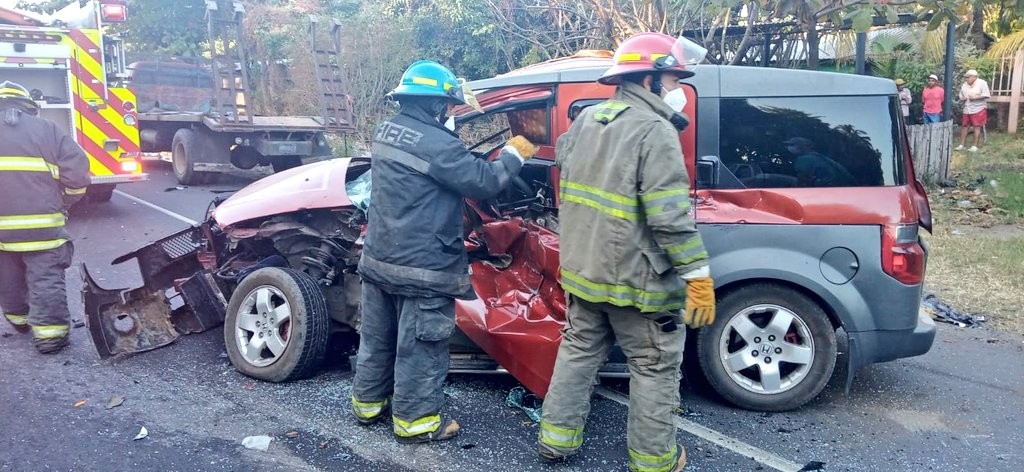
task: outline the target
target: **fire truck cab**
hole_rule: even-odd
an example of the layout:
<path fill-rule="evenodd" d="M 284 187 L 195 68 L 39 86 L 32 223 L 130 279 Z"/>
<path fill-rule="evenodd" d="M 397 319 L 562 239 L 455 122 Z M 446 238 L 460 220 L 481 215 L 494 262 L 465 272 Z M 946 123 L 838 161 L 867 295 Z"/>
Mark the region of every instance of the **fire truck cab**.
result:
<path fill-rule="evenodd" d="M 91 184 L 86 193 L 86 200 L 97 202 L 110 200 L 116 184 L 147 180 L 140 161 L 139 131 L 134 94 L 126 88 L 114 86 L 113 82 L 125 72 L 121 43 L 117 37 L 104 35 L 104 23 L 126 21 L 127 8 L 121 0 L 91 0 L 82 2 L 75 0 L 59 11 L 46 15 L 0 7 L 0 81 L 7 80 L 18 83 L 28 89 L 40 106 L 40 116 L 62 125 L 84 150 L 90 159 Z"/>

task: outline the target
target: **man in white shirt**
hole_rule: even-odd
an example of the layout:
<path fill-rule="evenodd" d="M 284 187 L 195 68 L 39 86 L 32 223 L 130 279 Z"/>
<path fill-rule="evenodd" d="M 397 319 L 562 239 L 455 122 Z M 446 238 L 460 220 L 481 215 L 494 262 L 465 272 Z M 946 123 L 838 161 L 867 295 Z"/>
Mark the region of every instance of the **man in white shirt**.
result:
<path fill-rule="evenodd" d="M 974 131 L 974 144 L 967 151 L 972 152 L 977 152 L 982 130 L 987 121 L 987 101 L 991 95 L 988 85 L 985 80 L 978 78 L 977 70 L 971 69 L 966 72 L 965 81 L 960 90 L 959 97 L 963 104 L 960 143 L 955 150 L 963 150 L 969 129 L 973 127 Z"/>
<path fill-rule="evenodd" d="M 898 77 L 895 81 L 897 88 L 900 101 L 901 109 L 904 119 L 904 123 L 910 125 L 910 105 L 912 102 L 912 95 L 910 90 L 905 87 L 905 81 Z"/>

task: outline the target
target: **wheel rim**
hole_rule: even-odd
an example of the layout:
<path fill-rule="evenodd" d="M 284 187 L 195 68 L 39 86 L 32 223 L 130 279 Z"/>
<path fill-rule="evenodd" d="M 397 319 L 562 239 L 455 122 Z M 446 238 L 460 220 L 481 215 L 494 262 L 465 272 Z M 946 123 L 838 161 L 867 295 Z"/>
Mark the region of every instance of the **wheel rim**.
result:
<path fill-rule="evenodd" d="M 257 367 L 269 366 L 278 360 L 284 353 L 290 341 L 291 313 L 290 303 L 281 291 L 273 286 L 262 285 L 249 292 L 237 312 L 235 331 L 236 345 L 241 356 L 247 363 Z"/>
<path fill-rule="evenodd" d="M 183 175 L 187 172 L 184 153 L 184 149 L 183 145 L 179 144 L 173 149 L 172 155 L 172 164 L 175 171 L 178 176 Z"/>
<path fill-rule="evenodd" d="M 767 395 L 785 392 L 795 387 L 805 379 L 814 361 L 814 343 L 808 325 L 790 309 L 775 304 L 760 304 L 746 308 L 735 315 L 727 322 L 719 341 L 719 356 L 724 368 L 734 382 L 750 392 Z"/>

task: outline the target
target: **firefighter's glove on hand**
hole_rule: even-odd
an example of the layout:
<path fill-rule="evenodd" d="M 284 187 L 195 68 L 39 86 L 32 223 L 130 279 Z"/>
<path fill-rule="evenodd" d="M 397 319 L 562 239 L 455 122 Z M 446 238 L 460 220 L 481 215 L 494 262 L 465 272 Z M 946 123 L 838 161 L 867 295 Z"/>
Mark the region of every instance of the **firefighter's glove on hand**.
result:
<path fill-rule="evenodd" d="M 506 149 L 512 148 L 511 149 L 515 155 L 525 162 L 535 156 L 535 155 L 540 148 L 529 141 L 529 140 L 521 135 L 517 135 L 510 139 L 506 144 Z"/>
<path fill-rule="evenodd" d="M 690 278 L 683 277 L 687 285 L 686 302 L 684 316 L 684 323 L 692 329 L 697 329 L 713 323 L 715 319 L 715 300 L 713 279 L 709 276 Z"/>

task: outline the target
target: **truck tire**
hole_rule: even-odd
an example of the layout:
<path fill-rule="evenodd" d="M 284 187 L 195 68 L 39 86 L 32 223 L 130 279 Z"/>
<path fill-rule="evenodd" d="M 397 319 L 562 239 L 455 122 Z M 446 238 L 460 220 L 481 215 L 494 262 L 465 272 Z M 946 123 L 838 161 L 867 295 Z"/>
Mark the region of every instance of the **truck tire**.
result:
<path fill-rule="evenodd" d="M 203 154 L 203 147 L 199 137 L 195 131 L 183 128 L 175 132 L 172 142 L 172 166 L 174 174 L 179 183 L 186 185 L 193 185 L 206 183 L 209 179 L 209 173 L 199 172 L 194 170 L 196 159 Z"/>
<path fill-rule="evenodd" d="M 88 186 L 83 200 L 90 203 L 97 203 L 108 202 L 112 197 L 113 192 L 116 188 L 116 184 L 96 184 Z"/>
<path fill-rule="evenodd" d="M 301 166 L 302 162 L 301 156 L 277 156 L 272 158 L 271 159 L 271 164 L 274 172 L 279 172 L 296 167 Z"/>
<path fill-rule="evenodd" d="M 244 278 L 231 296 L 224 324 L 224 340 L 229 359 L 236 369 L 247 376 L 271 382 L 284 382 L 310 376 L 316 371 L 325 357 L 330 329 L 330 320 L 326 299 L 316 282 L 304 273 L 284 268 L 270 267 L 256 270 Z"/>
<path fill-rule="evenodd" d="M 700 365 L 708 382 L 728 402 L 745 409 L 776 412 L 795 409 L 814 399 L 824 388 L 831 378 L 836 363 L 837 349 L 835 330 L 822 308 L 814 301 L 796 290 L 778 284 L 760 283 L 750 285 L 725 293 L 716 305 L 717 317 L 713 325 L 699 329 L 697 346 Z"/>

